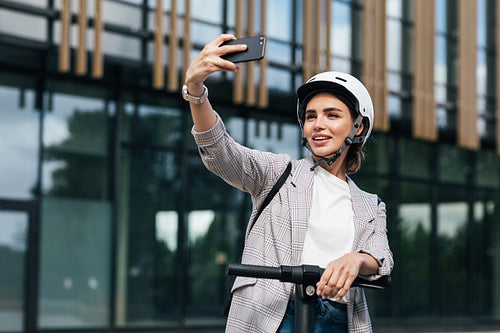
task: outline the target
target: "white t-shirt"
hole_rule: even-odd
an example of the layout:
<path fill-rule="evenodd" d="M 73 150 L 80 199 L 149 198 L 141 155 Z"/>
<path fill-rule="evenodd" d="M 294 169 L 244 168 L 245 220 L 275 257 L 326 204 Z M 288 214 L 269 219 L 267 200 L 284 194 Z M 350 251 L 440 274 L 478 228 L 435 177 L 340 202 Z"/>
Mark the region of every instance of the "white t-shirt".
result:
<path fill-rule="evenodd" d="M 345 254 L 352 252 L 352 248 L 354 239 L 354 231 L 353 211 L 350 190 L 347 183 L 320 167 L 315 169 L 314 179 L 313 196 L 311 211 L 304 243 L 304 247 L 301 260 L 301 264 L 319 265 L 321 267 L 325 268 L 329 262 L 339 258 Z"/>

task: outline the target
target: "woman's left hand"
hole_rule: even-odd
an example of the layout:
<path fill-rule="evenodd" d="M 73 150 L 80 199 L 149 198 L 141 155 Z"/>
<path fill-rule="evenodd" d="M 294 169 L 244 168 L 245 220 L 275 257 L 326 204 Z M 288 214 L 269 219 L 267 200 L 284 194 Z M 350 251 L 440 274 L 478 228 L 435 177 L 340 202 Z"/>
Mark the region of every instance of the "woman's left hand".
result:
<path fill-rule="evenodd" d="M 377 273 L 378 265 L 375 259 L 370 255 L 366 253 L 349 253 L 329 263 L 316 286 L 318 296 L 322 296 L 323 299 L 328 298 L 334 298 L 338 300 L 345 296 L 353 282 L 360 272 L 366 275 Z"/>

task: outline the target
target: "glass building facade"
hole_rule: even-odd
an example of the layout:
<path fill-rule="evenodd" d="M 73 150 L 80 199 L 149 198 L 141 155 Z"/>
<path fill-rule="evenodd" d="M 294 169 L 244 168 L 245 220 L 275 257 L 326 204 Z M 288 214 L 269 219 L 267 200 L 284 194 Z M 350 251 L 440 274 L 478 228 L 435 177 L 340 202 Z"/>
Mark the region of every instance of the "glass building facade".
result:
<path fill-rule="evenodd" d="M 102 0 L 102 32 L 103 75 L 75 74 L 78 33 L 78 10 L 82 2 L 88 14 L 86 47 L 91 65 L 94 48 L 95 9 L 99 0 L 70 1 L 70 71 L 61 71 L 58 62 L 63 29 L 60 14 L 66 0 L 0 0 L 0 332 L 145 332 L 222 332 L 225 324 L 222 310 L 227 287 L 226 264 L 239 259 L 244 231 L 251 209 L 250 198 L 205 170 L 190 132 L 192 125 L 188 106 L 177 91 L 153 88 L 155 11 L 158 3 L 168 24 L 173 4 L 178 15 L 178 36 L 185 35 L 186 8 L 190 8 L 189 56 L 192 60 L 204 45 L 223 32 L 235 33 L 238 0 L 163 0 Z M 458 0 L 429 0 L 434 8 L 434 88 L 439 139 L 432 142 L 412 137 L 414 5 L 415 0 L 385 0 L 387 97 L 390 130 L 376 130 L 367 146 L 367 157 L 359 173 L 353 177 L 361 188 L 376 193 L 387 203 L 389 241 L 395 257 L 392 289 L 383 292 L 367 290 L 370 312 L 377 331 L 479 330 L 500 326 L 500 158 L 497 148 L 499 103 L 498 54 L 499 0 L 475 0 L 477 11 L 476 88 L 478 113 L 477 124 L 481 149 L 468 149 L 457 145 L 458 71 Z M 268 106 L 258 107 L 232 102 L 234 74 L 214 74 L 207 82 L 212 103 L 223 118 L 231 135 L 239 142 L 252 148 L 288 154 L 294 159 L 308 155 L 300 144 L 300 130 L 296 122 L 294 90 L 303 81 L 303 0 L 244 1 L 254 5 L 257 14 L 264 7 L 268 41 L 266 76 Z M 368 0 L 328 0 L 331 13 L 329 58 L 331 69 L 363 76 L 363 16 Z M 169 37 L 164 40 L 165 55 L 169 50 Z M 175 70 L 180 78 L 183 68 L 180 63 Z M 262 23 L 256 14 L 257 28 Z M 179 55 L 185 45 L 180 42 Z"/>

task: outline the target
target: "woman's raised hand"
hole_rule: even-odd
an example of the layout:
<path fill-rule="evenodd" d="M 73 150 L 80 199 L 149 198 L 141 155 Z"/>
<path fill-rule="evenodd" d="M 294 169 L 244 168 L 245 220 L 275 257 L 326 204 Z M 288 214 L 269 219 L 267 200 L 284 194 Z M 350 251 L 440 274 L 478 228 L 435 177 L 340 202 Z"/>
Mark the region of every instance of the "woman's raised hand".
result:
<path fill-rule="evenodd" d="M 236 72 L 239 68 L 239 66 L 220 57 L 226 54 L 245 50 L 248 46 L 245 44 L 229 45 L 220 46 L 226 41 L 237 39 L 233 34 L 222 34 L 204 46 L 199 55 L 195 58 L 187 69 L 185 82 L 188 86 L 188 91 L 190 87 L 201 86 L 208 76 L 213 73 L 220 71 Z"/>
<path fill-rule="evenodd" d="M 186 83 L 188 93 L 193 96 L 202 96 L 205 90 L 203 83 L 210 74 L 220 71 L 225 71 L 234 72 L 238 70 L 239 66 L 220 57 L 226 54 L 234 52 L 246 50 L 247 44 L 226 45 L 220 46 L 226 41 L 237 39 L 231 34 L 222 34 L 205 46 L 200 53 L 191 63 L 186 72 L 185 85 Z M 217 117 L 208 100 L 201 104 L 196 104 L 190 103 L 190 106 L 194 125 L 197 131 L 203 132 L 208 130 L 216 124 Z"/>

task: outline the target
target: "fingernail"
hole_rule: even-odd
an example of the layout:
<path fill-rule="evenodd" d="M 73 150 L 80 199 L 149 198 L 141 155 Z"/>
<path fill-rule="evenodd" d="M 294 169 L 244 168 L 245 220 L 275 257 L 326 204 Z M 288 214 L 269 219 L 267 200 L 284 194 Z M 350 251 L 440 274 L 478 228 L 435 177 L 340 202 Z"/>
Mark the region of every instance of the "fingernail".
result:
<path fill-rule="evenodd" d="M 243 50 L 247 48 L 247 45 L 245 44 L 243 44 L 239 47 Z"/>
<path fill-rule="evenodd" d="M 241 66 L 240 68 L 240 65 L 236 65 L 235 73 L 236 72 L 239 70 L 240 70 Z"/>

